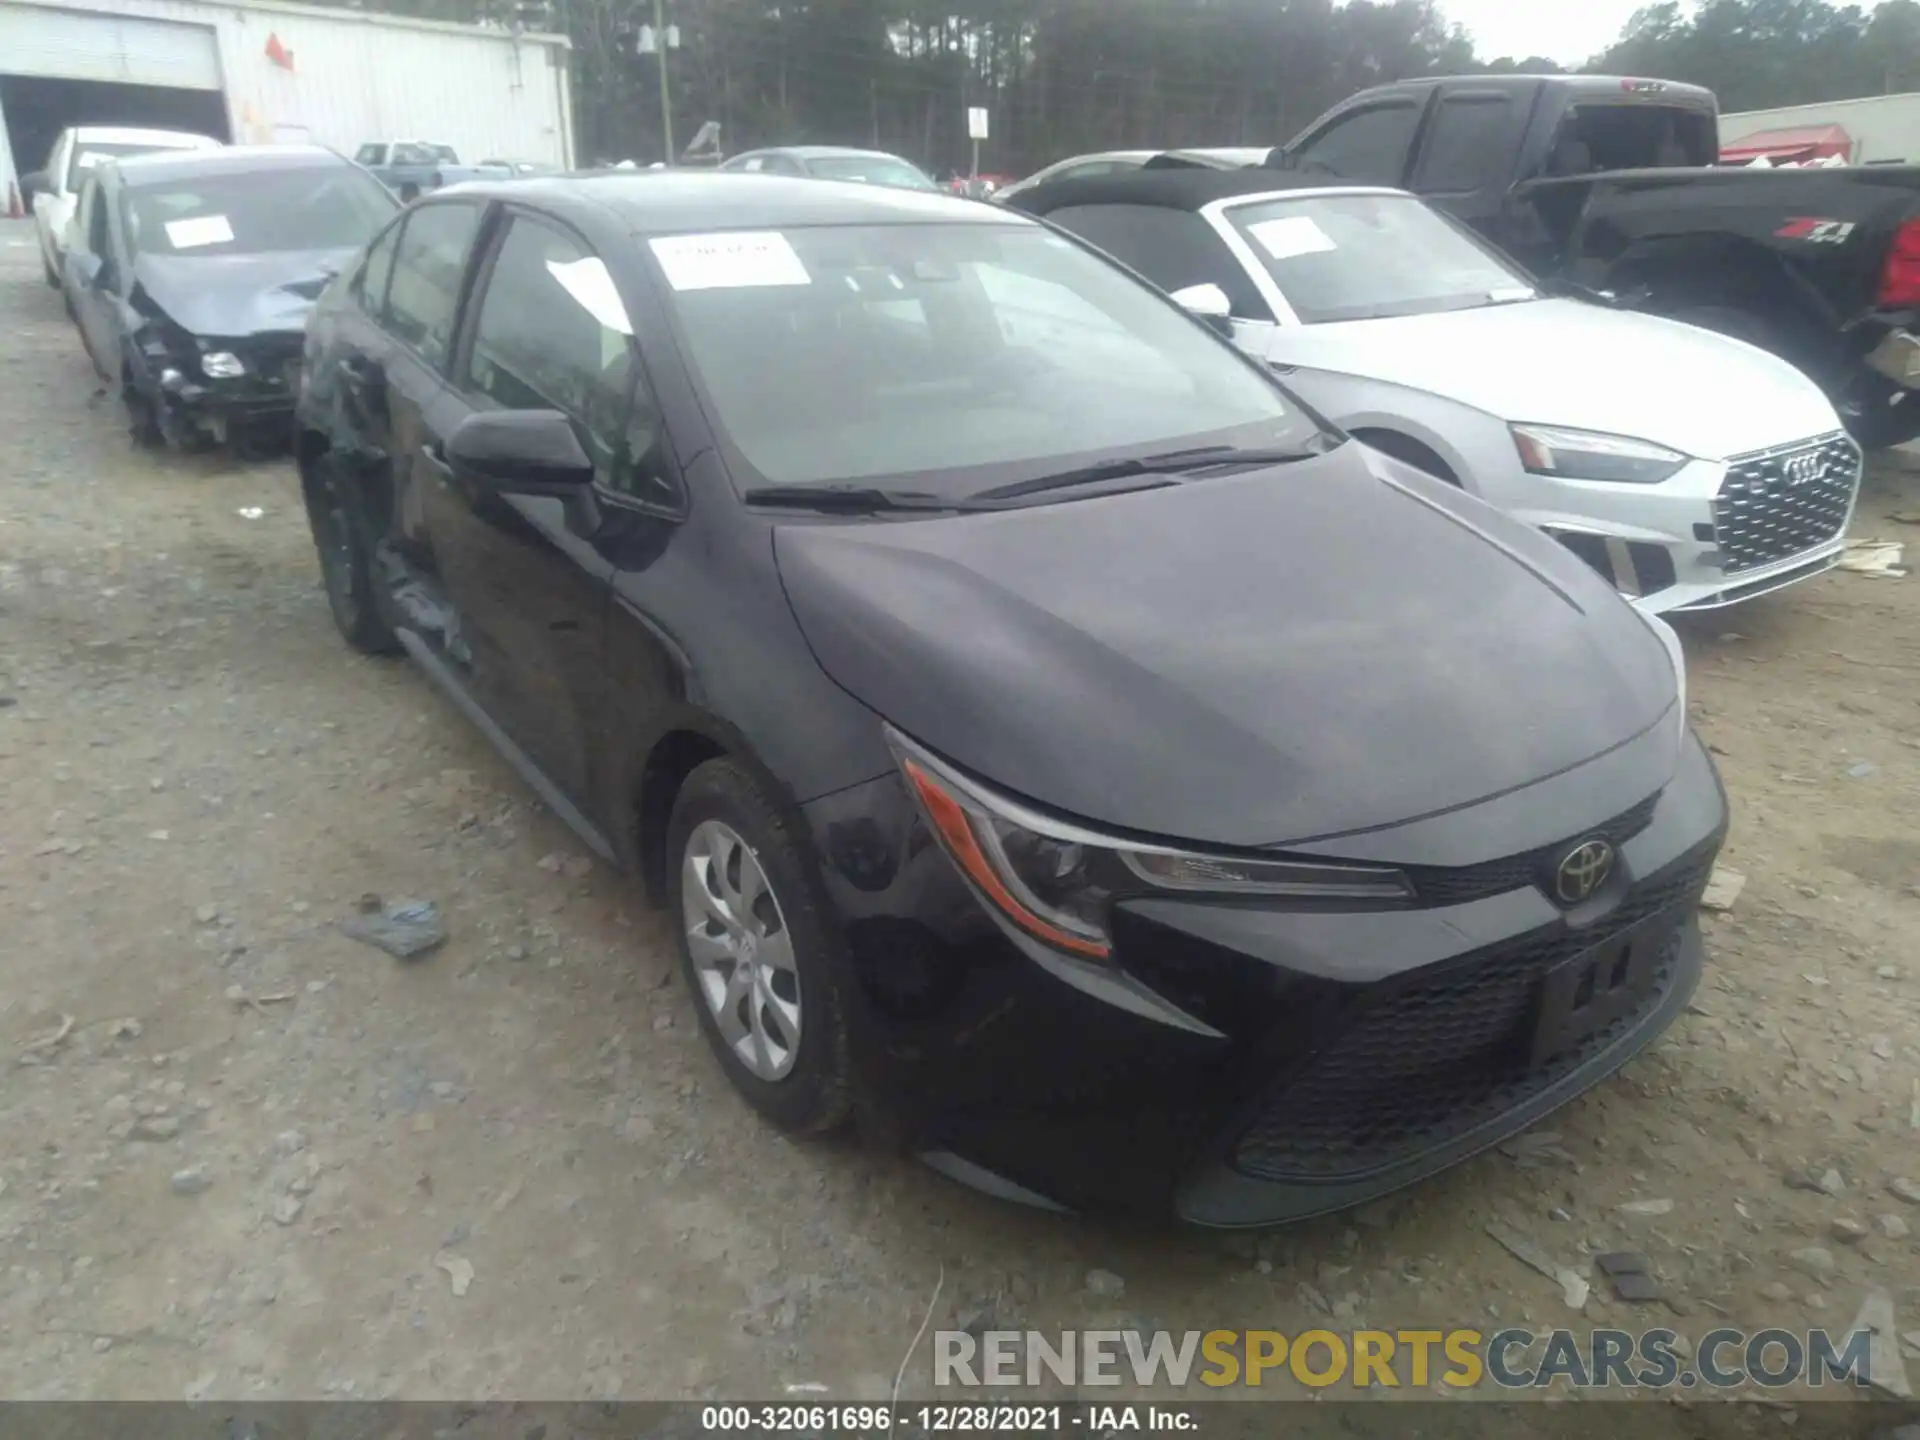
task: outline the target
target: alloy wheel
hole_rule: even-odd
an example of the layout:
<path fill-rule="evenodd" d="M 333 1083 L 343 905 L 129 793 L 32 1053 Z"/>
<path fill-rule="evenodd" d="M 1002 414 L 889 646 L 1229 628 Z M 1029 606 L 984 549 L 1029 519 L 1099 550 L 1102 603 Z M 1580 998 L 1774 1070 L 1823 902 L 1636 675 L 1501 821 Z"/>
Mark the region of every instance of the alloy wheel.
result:
<path fill-rule="evenodd" d="M 743 838 L 721 820 L 705 820 L 689 834 L 682 866 L 682 909 L 689 951 L 701 993 L 727 1045 L 751 1074 L 766 1082 L 784 1079 L 796 1063 L 801 1033 L 801 998 L 792 941 L 779 904 L 761 864 Z"/>

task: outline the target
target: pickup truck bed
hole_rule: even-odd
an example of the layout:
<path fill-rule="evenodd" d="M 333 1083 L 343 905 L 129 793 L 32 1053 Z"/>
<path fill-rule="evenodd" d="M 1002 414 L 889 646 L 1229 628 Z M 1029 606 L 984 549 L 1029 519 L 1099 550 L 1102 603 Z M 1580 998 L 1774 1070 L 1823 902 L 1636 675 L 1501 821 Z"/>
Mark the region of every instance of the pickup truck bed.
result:
<path fill-rule="evenodd" d="M 1408 82 L 1360 92 L 1269 157 L 1268 165 L 1409 188 L 1480 232 L 1545 281 L 1618 304 L 1705 325 L 1777 353 L 1819 381 L 1862 444 L 1874 447 L 1904 442 L 1920 434 L 1920 167 L 1722 168 L 1706 163 L 1719 153 L 1712 95 L 1695 87 L 1608 77 L 1479 77 Z"/>

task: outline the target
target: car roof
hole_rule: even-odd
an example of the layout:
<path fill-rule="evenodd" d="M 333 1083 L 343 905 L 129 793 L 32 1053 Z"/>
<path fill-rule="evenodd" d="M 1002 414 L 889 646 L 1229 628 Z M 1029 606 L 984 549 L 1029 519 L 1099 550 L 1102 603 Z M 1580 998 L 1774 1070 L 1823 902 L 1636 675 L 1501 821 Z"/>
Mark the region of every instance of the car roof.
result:
<path fill-rule="evenodd" d="M 892 153 L 874 149 L 826 145 L 800 145 L 796 146 L 775 147 L 783 153 L 802 159 L 836 158 L 836 157 L 904 159 Z"/>
<path fill-rule="evenodd" d="M 423 204 L 454 197 L 494 198 L 519 204 L 543 205 L 559 214 L 612 213 L 638 235 L 842 225 L 1025 223 L 1020 216 L 933 191 L 902 189 L 852 182 L 753 173 L 665 169 L 591 172 L 526 177 L 508 182 L 489 180 L 466 182 L 434 192 Z"/>
<path fill-rule="evenodd" d="M 212 137 L 192 132 L 130 127 L 98 126 L 76 126 L 72 130 L 76 143 L 123 144 L 141 144 L 185 148 L 218 148 L 222 143 Z"/>
<path fill-rule="evenodd" d="M 1068 206 L 1133 205 L 1196 211 L 1213 202 L 1237 196 L 1292 190 L 1379 191 L 1382 187 L 1331 180 L 1323 174 L 1261 168 L 1219 169 L 1185 167 L 1162 169 L 1145 169 L 1117 174 L 1047 181 L 1010 198 L 1008 205 L 1040 216 Z"/>
<path fill-rule="evenodd" d="M 1713 92 L 1705 87 L 1675 81 L 1616 75 L 1586 74 L 1435 75 L 1388 82 L 1357 93 L 1360 97 L 1380 92 L 1426 89 L 1439 85 L 1470 86 L 1477 90 L 1530 90 L 1543 84 L 1574 91 L 1577 98 L 1605 94 L 1626 94 L 1642 101 L 1658 94 L 1695 106 L 1715 103 Z"/>
<path fill-rule="evenodd" d="M 175 151 L 118 158 L 109 162 L 129 186 L 141 186 L 216 175 L 282 171 L 291 169 L 345 167 L 351 163 L 333 151 L 320 146 L 304 145 L 226 146 L 208 150 Z"/>

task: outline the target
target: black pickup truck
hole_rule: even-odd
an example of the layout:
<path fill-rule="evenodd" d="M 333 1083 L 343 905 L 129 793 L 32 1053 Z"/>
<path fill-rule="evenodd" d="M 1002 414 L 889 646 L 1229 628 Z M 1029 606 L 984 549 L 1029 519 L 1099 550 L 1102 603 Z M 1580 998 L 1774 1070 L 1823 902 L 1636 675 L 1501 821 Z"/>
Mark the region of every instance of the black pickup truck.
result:
<path fill-rule="evenodd" d="M 1665 81 L 1583 75 L 1437 78 L 1377 86 L 1350 97 L 1269 156 L 1265 165 L 1412 190 L 1489 238 L 1548 284 L 1726 332 L 1786 358 L 1821 383 L 1860 443 L 1872 449 L 1920 437 L 1920 166 L 1773 169 L 1718 167 L 1717 110 L 1711 91 Z"/>

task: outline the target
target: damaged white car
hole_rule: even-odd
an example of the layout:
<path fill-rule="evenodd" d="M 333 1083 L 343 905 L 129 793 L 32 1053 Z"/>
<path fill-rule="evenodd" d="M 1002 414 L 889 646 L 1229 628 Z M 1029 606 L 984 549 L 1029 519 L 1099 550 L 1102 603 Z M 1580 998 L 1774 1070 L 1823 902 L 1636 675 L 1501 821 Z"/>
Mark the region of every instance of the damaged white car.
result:
<path fill-rule="evenodd" d="M 1678 322 L 1541 291 L 1526 274 L 1474 236 L 1403 191 L 1318 183 L 1282 172 L 1144 172 L 1037 187 L 1013 201 L 1111 254 L 1232 334 L 1238 345 L 1284 372 L 1287 385 L 1359 440 L 1454 483 L 1556 536 L 1649 613 L 1716 608 L 1792 584 L 1837 564 L 1858 490 L 1862 456 L 1819 386 L 1781 359 L 1737 340 Z"/>

